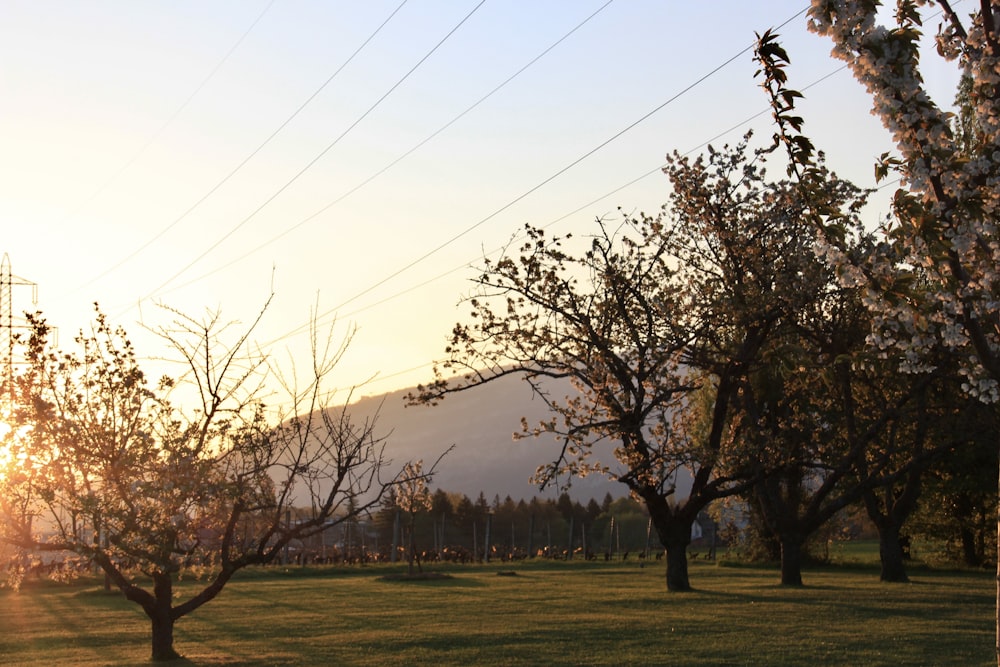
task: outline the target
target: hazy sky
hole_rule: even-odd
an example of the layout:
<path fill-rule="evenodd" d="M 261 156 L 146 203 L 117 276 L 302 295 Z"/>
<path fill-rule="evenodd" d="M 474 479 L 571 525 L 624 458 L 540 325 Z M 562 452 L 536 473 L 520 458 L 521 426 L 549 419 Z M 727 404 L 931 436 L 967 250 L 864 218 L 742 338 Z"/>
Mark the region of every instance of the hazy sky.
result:
<path fill-rule="evenodd" d="M 791 86 L 805 90 L 806 128 L 837 171 L 863 186 L 873 185 L 873 159 L 891 146 L 860 86 L 829 55 L 830 43 L 806 32 L 803 1 L 682 2 L 669 0 L 446 0 L 375 1 L 242 0 L 100 1 L 4 0 L 0 7 L 0 250 L 9 254 L 14 274 L 38 284 L 39 307 L 59 329 L 64 345 L 89 319 L 93 301 L 133 333 L 141 353 L 154 354 L 136 322 L 164 322 L 156 300 L 193 314 L 220 307 L 225 317 L 250 321 L 273 287 L 276 298 L 256 338 L 282 354 L 305 352 L 302 329 L 315 305 L 327 324 L 336 313 L 341 334 L 356 323 L 358 333 L 336 377 L 342 387 L 379 374 L 363 393 L 377 393 L 427 380 L 453 323 L 466 312 L 457 305 L 475 271 L 467 267 L 504 244 L 526 222 L 585 235 L 597 216 L 616 215 L 616 209 L 656 211 L 668 196 L 666 178 L 656 171 L 667 152 L 699 150 L 705 142 L 734 142 L 751 125 L 762 142 L 771 131 L 765 110 L 749 48 L 755 34 L 793 19 L 779 31 L 792 58 Z M 31 310 L 30 290 L 14 288 L 15 310 Z M 517 76 L 510 78 L 563 37 L 563 41 Z"/>

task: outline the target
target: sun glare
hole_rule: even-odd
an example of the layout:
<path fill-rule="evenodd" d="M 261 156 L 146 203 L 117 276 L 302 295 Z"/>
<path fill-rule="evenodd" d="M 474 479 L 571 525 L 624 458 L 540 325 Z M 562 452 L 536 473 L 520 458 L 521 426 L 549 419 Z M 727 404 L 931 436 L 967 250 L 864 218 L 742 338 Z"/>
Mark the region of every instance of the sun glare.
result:
<path fill-rule="evenodd" d="M 28 455 L 16 445 L 19 438 L 29 431 L 30 427 L 26 426 L 16 429 L 6 420 L 0 420 L 0 481 L 6 480 L 9 471 L 15 467 L 23 467 Z"/>
<path fill-rule="evenodd" d="M 13 461 L 13 454 L 11 449 L 12 433 L 13 429 L 7 421 L 0 421 L 0 479 L 6 478 L 6 473 Z"/>
<path fill-rule="evenodd" d="M 6 474 L 13 460 L 12 453 L 10 447 L 10 442 L 8 437 L 12 430 L 11 426 L 5 421 L 0 421 L 0 483 L 6 479 Z"/>

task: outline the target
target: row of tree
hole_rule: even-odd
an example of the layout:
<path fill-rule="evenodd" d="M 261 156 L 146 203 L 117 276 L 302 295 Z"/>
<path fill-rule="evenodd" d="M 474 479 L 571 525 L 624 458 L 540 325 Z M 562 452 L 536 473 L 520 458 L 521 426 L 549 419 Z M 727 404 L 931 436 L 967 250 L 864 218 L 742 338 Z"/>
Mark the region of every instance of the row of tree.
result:
<path fill-rule="evenodd" d="M 950 0 L 935 0 L 943 16 L 935 37 L 936 52 L 961 78 L 958 116 L 931 95 L 922 75 L 924 4 L 918 0 L 897 0 L 893 25 L 883 25 L 879 1 L 813 0 L 809 11 L 808 28 L 833 42 L 833 56 L 843 60 L 873 99 L 872 111 L 891 133 L 896 146 L 896 154 L 884 154 L 876 164 L 876 176 L 881 179 L 895 173 L 901 180 L 893 201 L 894 219 L 883 227 L 874 250 L 861 262 L 852 260 L 834 226 L 827 224 L 819 210 L 807 220 L 819 229 L 827 256 L 847 284 L 862 286 L 873 322 L 875 348 L 894 348 L 907 370 L 931 370 L 935 364 L 935 348 L 953 354 L 961 379 L 959 387 L 964 394 L 994 407 L 1000 399 L 1000 227 L 1000 187 L 1000 90 L 995 83 L 1000 66 L 1000 9 L 994 1 L 983 0 L 963 17 L 956 13 Z M 777 125 L 776 145 L 784 145 L 791 160 L 789 174 L 796 174 L 809 192 L 823 189 L 822 173 L 816 171 L 812 144 L 802 132 L 802 119 L 795 115 L 795 99 L 802 95 L 786 87 L 783 66 L 788 57 L 781 49 L 758 49 Z M 1000 665 L 1000 561 L 998 557 L 996 653 Z"/>
<path fill-rule="evenodd" d="M 526 225 L 523 242 L 496 260 L 485 259 L 466 321 L 456 324 L 435 380 L 410 396 L 414 403 L 429 404 L 509 375 L 522 376 L 553 415 L 539 424 L 522 423 L 521 437 L 555 433 L 564 443 L 559 458 L 538 469 L 542 485 L 562 475 L 610 474 L 643 501 L 667 555 L 667 589 L 689 590 L 687 551 L 693 522 L 710 504 L 729 497 L 743 497 L 780 547 L 782 584 L 801 585 L 802 550 L 810 535 L 847 507 L 861 502 L 879 533 L 883 580 L 906 581 L 900 532 L 916 506 L 926 474 L 940 465 L 958 465 L 957 452 L 977 450 L 998 432 L 994 382 L 979 364 L 977 335 L 988 353 L 996 348 L 997 292 L 990 276 L 960 278 L 961 294 L 942 306 L 942 289 L 957 288 L 952 271 L 964 271 L 961 254 L 952 268 L 899 251 L 900 228 L 938 223 L 916 194 L 903 190 L 897 196 L 897 221 L 873 233 L 860 216 L 869 194 L 831 172 L 802 130 L 803 120 L 792 113 L 798 93 L 786 87 L 788 56 L 770 33 L 760 38 L 756 55 L 778 128 L 771 143 L 752 150 L 750 138 L 699 157 L 668 156 L 669 201 L 658 215 L 624 215 L 619 220 L 598 220 L 596 232 L 581 241 Z M 970 161 L 983 154 L 978 105 L 968 101 L 956 127 L 945 127 L 951 152 Z M 980 237 L 963 240 L 962 253 L 997 253 L 994 218 Z M 554 396 L 549 379 L 570 379 L 574 392 Z M 779 157 L 788 177 L 773 180 L 764 167 Z M 958 231 L 944 233 L 944 253 L 957 253 Z M 901 15 L 903 33 L 916 10 Z"/>
<path fill-rule="evenodd" d="M 482 493 L 474 500 L 463 494 L 449 493 L 440 489 L 428 494 L 428 502 L 414 514 L 412 523 L 396 494 L 390 493 L 374 517 L 373 525 L 375 536 L 381 545 L 403 545 L 412 542 L 421 555 L 470 562 L 498 559 L 513 560 L 538 556 L 571 559 L 575 557 L 600 558 L 620 557 L 626 553 L 647 555 L 657 544 L 648 532 L 648 518 L 642 505 L 627 497 L 614 499 L 608 493 L 600 504 L 593 498 L 584 505 L 564 493 L 554 500 L 534 497 L 527 501 L 496 497 L 490 503 Z"/>
<path fill-rule="evenodd" d="M 670 203 L 661 214 L 598 222 L 598 233 L 581 243 L 528 226 L 526 243 L 497 262 L 486 261 L 468 323 L 456 325 L 444 369 L 462 372 L 422 388 L 413 400 L 429 403 L 507 375 L 521 374 L 551 409 L 553 418 L 538 425 L 523 423 L 523 437 L 555 432 L 565 443 L 560 458 L 538 471 L 542 484 L 560 474 L 610 473 L 643 501 L 667 554 L 667 588 L 690 589 L 686 552 L 695 518 L 713 503 L 727 497 L 743 497 L 780 545 L 783 584 L 801 584 L 802 550 L 810 535 L 848 506 L 863 502 L 880 535 L 884 580 L 906 580 L 899 534 L 916 505 L 923 476 L 944 458 L 995 433 L 996 410 L 961 392 L 960 352 L 936 345 L 920 356 L 923 372 L 906 372 L 903 352 L 869 343 L 873 322 L 861 287 L 843 285 L 834 269 L 814 252 L 821 232 L 802 219 L 822 210 L 827 225 L 836 225 L 844 251 L 861 262 L 877 244 L 857 216 L 867 194 L 815 164 L 822 189 L 804 188 L 800 179 L 769 180 L 763 167 L 768 150 L 751 150 L 747 141 L 694 160 L 672 156 L 666 171 L 674 188 Z M 575 390 L 564 397 L 551 395 L 548 379 L 569 377 Z M 923 289 L 915 279 L 910 293 Z"/>
<path fill-rule="evenodd" d="M 594 497 L 582 504 L 563 492 L 555 499 L 533 497 L 529 500 L 495 497 L 489 501 L 482 492 L 474 500 L 467 495 L 440 490 L 426 491 L 425 502 L 408 513 L 394 491 L 386 495 L 379 510 L 367 522 L 367 544 L 341 531 L 336 539 L 356 555 L 363 545 L 371 557 L 391 558 L 393 545 L 399 558 L 407 556 L 407 545 L 415 544 L 420 557 L 479 562 L 492 557 L 503 559 L 543 556 L 561 558 L 616 558 L 630 555 L 655 558 L 662 548 L 651 528 L 647 506 L 627 496 L 615 499 L 608 493 L 600 503 Z M 990 562 L 997 545 L 993 525 L 997 488 L 997 451 L 988 437 L 972 438 L 959 450 L 946 449 L 927 459 L 927 466 L 911 466 L 912 477 L 900 481 L 912 507 L 897 542 L 900 562 L 905 561 L 911 544 L 919 544 L 924 555 L 969 567 L 980 567 Z M 702 534 L 697 546 L 702 551 L 718 548 L 739 559 L 776 562 L 781 560 L 781 540 L 754 487 L 745 493 L 713 503 L 699 518 L 693 535 Z M 811 561 L 828 559 L 831 544 L 879 533 L 871 518 L 871 493 L 866 493 L 812 529 L 803 544 Z M 887 484 L 881 490 L 897 495 L 897 502 L 902 503 L 900 488 Z M 907 485 L 915 478 L 920 484 L 915 488 Z M 956 428 L 954 424 L 943 424 L 945 430 Z M 789 507 L 794 512 L 802 512 L 802 507 Z"/>
<path fill-rule="evenodd" d="M 474 498 L 415 483 L 417 502 L 401 499 L 407 485 L 389 491 L 374 514 L 343 523 L 335 523 L 326 531 L 294 545 L 289 558 L 298 563 L 353 563 L 410 561 L 412 567 L 430 559 L 467 563 L 528 558 L 589 559 L 660 558 L 663 551 L 651 529 L 647 507 L 629 496 L 614 498 L 608 492 L 600 503 L 593 497 L 583 504 L 564 492 L 556 498 L 502 499 L 498 493 L 490 500 L 481 492 Z M 989 562 L 996 545 L 992 525 L 997 480 L 992 474 L 997 454 L 991 443 L 979 441 L 932 466 L 924 475 L 915 508 L 900 539 L 901 553 L 918 544 L 923 558 L 978 568 Z M 781 556 L 781 543 L 751 492 L 740 497 L 719 501 L 699 517 L 691 544 L 713 559 L 718 551 L 740 560 L 778 562 Z M 877 534 L 862 500 L 850 505 L 812 532 L 804 544 L 810 561 L 827 561 L 833 545 Z M 292 521 L 309 512 L 298 507 L 289 515 Z"/>

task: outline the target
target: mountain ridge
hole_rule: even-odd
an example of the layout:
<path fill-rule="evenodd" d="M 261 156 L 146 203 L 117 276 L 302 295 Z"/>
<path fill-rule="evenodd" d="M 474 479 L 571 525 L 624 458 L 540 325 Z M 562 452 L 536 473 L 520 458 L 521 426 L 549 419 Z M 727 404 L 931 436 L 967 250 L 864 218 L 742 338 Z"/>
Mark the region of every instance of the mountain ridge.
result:
<path fill-rule="evenodd" d="M 394 469 L 407 461 L 422 459 L 428 467 L 444 452 L 429 487 L 462 493 L 474 499 L 481 491 L 490 501 L 496 496 L 515 499 L 557 498 L 561 490 L 551 485 L 542 490 L 528 481 L 538 466 L 555 460 L 562 446 L 552 435 L 514 440 L 513 434 L 519 430 L 522 416 L 532 425 L 552 416 L 544 402 L 534 395 L 529 385 L 517 376 L 507 376 L 469 390 L 448 395 L 436 405 L 406 405 L 406 396 L 416 391 L 415 387 L 362 398 L 350 404 L 347 409 L 353 420 L 376 417 L 375 433 L 387 436 L 385 452 Z M 617 497 L 627 494 L 626 486 L 600 475 L 591 475 L 585 478 L 559 479 L 560 485 L 571 482 L 567 491 L 574 500 L 585 502 L 591 498 L 601 500 L 607 494 Z M 570 383 L 550 382 L 553 394 L 573 392 Z"/>

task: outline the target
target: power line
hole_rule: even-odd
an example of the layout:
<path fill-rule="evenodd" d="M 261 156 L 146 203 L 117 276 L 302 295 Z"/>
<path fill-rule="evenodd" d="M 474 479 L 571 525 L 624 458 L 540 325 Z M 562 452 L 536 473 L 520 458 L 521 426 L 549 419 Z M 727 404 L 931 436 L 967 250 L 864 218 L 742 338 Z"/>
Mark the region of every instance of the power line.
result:
<path fill-rule="evenodd" d="M 559 223 L 655 174 L 661 173 L 668 164 L 664 163 L 659 166 L 642 174 L 565 214 L 546 223 L 542 228 L 547 229 Z M 471 260 L 419 283 L 408 287 L 387 297 L 371 303 L 339 316 L 350 317 L 396 299 L 461 270 L 466 269 L 472 264 Z M 687 156 L 765 115 L 771 111 L 770 106 L 765 108 L 682 153 L 681 156 Z M 806 91 L 846 69 L 848 65 L 842 65 L 801 89 Z M 503 246 L 484 254 L 486 256 L 502 251 Z M 511 238 L 511 242 L 520 238 L 520 232 Z M 884 185 L 877 188 L 881 190 L 888 186 Z M 891 183 L 899 183 L 898 179 Z"/>
<path fill-rule="evenodd" d="M 680 91 L 615 134 L 556 172 L 478 221 L 424 254 L 318 316 L 317 321 L 322 320 L 336 313 L 342 308 L 406 272 L 486 223 L 551 182 L 619 138 L 681 97 L 753 49 L 756 43 L 752 43 L 708 72 Z M 309 326 L 308 322 L 269 342 L 269 345 L 292 336 Z M 806 12 L 807 8 L 804 8 L 777 26 L 778 30 Z"/>
<path fill-rule="evenodd" d="M 486 0 L 481 1 L 457 24 L 401 78 L 357 119 L 332 142 L 328 145 L 290 179 L 247 216 L 198 256 L 145 296 L 140 300 L 146 300 L 158 293 L 164 288 L 219 246 L 234 234 L 296 181 L 334 147 L 407 79 L 460 28 L 464 23 L 476 13 Z"/>
<path fill-rule="evenodd" d="M 648 177 L 661 172 L 668 165 L 664 163 L 654 169 L 650 170 L 620 186 L 558 218 L 548 223 L 543 227 L 547 228 L 567 218 L 572 216 L 593 205 L 631 186 Z M 769 106 L 748 117 L 742 121 L 715 135 L 681 154 L 683 156 L 689 155 L 707 146 L 718 139 L 728 135 L 736 130 L 749 124 L 758 118 L 767 114 L 772 110 Z M 805 91 L 823 82 L 847 68 L 847 65 L 842 65 L 801 89 Z"/>
<path fill-rule="evenodd" d="M 259 153 L 321 93 L 340 73 L 382 30 L 402 8 L 408 0 L 403 0 L 391 13 L 345 61 L 263 141 L 218 182 L 186 210 L 147 241 L 113 266 L 90 281 L 88 285 L 116 270 L 156 242 L 183 220 L 223 186 L 238 172 Z"/>
<path fill-rule="evenodd" d="M 370 183 L 439 135 L 492 96 L 571 36 L 610 5 L 615 0 L 609 0 L 595 11 L 494 88 L 445 124 L 384 167 L 332 201 L 299 222 L 287 228 L 275 236 L 227 263 L 173 288 L 178 289 L 188 286 L 226 269 L 269 246 L 306 224 Z"/>
<path fill-rule="evenodd" d="M 144 145 L 110 178 L 90 197 L 81 206 L 85 206 L 95 199 L 137 161 L 187 107 L 217 73 L 263 18 L 277 0 L 271 0 L 253 22 L 196 88 Z M 91 285 L 120 267 L 161 237 L 181 219 L 178 219 L 162 230 L 146 243 L 128 255 L 110 268 L 78 287 L 76 291 Z"/>
<path fill-rule="evenodd" d="M 473 262 L 469 261 L 379 300 L 342 315 L 347 318 L 371 309 L 406 295 L 456 272 L 467 269 Z M 543 225 L 546 229 L 647 178 L 662 171 L 668 165 L 664 163 L 654 169 L 650 170 L 620 186 Z M 682 153 L 681 156 L 687 156 L 765 115 L 771 111 L 770 106 L 765 108 Z M 388 374 L 379 374 L 367 382 L 371 383 L 381 382 L 419 370 L 433 366 L 434 362 L 428 362 L 410 368 Z M 846 69 L 848 65 L 842 65 L 800 89 L 804 92 L 822 83 L 828 79 Z M 880 185 L 875 189 L 880 191 L 900 183 L 900 178 Z M 273 340 L 272 344 L 292 335 L 299 330 L 297 329 L 283 336 Z M 486 256 L 502 251 L 503 246 L 485 254 Z M 511 242 L 520 237 L 519 233 L 512 238 Z"/>

